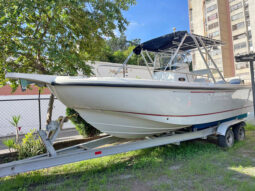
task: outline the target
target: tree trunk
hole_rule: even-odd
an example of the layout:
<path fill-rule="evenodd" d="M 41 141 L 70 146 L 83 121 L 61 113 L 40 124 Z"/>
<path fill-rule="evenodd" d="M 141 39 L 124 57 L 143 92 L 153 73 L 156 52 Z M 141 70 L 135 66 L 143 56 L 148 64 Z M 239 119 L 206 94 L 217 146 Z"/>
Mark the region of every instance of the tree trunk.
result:
<path fill-rule="evenodd" d="M 19 141 L 19 129 L 20 128 L 16 127 L 16 141 L 17 145 Z"/>
<path fill-rule="evenodd" d="M 52 118 L 52 113 L 54 100 L 54 96 L 55 95 L 51 94 L 48 106 L 47 114 L 47 118 L 46 125 L 47 125 L 51 122 Z"/>

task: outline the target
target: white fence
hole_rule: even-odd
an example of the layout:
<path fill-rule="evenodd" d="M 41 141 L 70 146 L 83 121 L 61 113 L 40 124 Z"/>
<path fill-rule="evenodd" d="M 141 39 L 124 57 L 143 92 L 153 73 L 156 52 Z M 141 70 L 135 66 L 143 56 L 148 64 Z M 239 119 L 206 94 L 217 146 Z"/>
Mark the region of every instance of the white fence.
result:
<path fill-rule="evenodd" d="M 39 130 L 39 112 L 38 95 L 20 95 L 18 96 L 0 96 L 0 137 L 3 137 L 15 134 L 15 129 L 10 123 L 12 116 L 16 115 L 20 115 L 21 117 L 19 125 L 21 128 L 20 134 L 24 134 L 28 132 L 33 129 Z M 47 111 L 49 98 L 49 95 L 41 95 L 41 121 L 42 129 L 46 128 L 45 127 Z M 52 120 L 57 119 L 60 115 L 65 116 L 66 108 L 59 100 L 55 99 Z M 72 128 L 75 126 L 70 122 L 65 123 L 63 128 Z"/>

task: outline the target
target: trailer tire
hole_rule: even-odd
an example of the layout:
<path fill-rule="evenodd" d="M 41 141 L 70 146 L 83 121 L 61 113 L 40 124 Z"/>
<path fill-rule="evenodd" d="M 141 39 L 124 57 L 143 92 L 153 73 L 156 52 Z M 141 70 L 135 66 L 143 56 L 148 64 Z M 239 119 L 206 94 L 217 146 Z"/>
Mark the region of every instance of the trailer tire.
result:
<path fill-rule="evenodd" d="M 245 128 L 244 130 L 245 123 L 242 123 L 234 127 L 233 128 L 234 137 L 236 141 L 243 141 L 245 138 Z"/>
<path fill-rule="evenodd" d="M 230 128 L 225 132 L 227 133 L 223 136 L 224 135 L 219 135 L 218 138 L 218 145 L 221 147 L 225 148 L 229 148 L 233 146 L 234 142 L 234 134 L 231 128 Z"/>

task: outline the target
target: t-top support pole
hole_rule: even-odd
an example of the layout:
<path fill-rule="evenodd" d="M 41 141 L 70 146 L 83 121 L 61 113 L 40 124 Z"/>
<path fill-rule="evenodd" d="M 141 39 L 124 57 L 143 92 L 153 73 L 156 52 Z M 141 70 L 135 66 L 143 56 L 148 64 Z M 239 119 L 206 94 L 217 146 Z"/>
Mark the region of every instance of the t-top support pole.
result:
<path fill-rule="evenodd" d="M 166 72 L 168 65 L 171 71 L 171 67 L 174 60 L 180 50 L 180 49 L 184 43 L 185 40 L 187 36 L 187 34 L 185 34 L 185 35 L 182 39 L 180 43 L 174 53 L 174 56 L 173 54 L 169 62 L 166 66 L 164 70 L 164 72 L 165 70 Z"/>
<path fill-rule="evenodd" d="M 197 48 L 206 66 L 209 72 L 210 77 L 212 78 L 214 83 L 216 83 L 216 81 L 208 64 L 203 54 L 199 44 L 197 40 L 197 37 L 191 34 L 190 35 L 190 36 L 193 40 L 196 45 Z"/>
<path fill-rule="evenodd" d="M 117 72 L 116 72 L 114 76 L 115 76 L 119 75 L 117 74 L 120 73 L 121 69 L 123 69 L 123 78 L 125 78 L 126 74 L 126 70 L 125 72 L 127 63 L 132 56 L 133 54 L 133 50 L 126 59 L 122 65 L 123 66 L 119 68 Z"/>
<path fill-rule="evenodd" d="M 224 82 L 226 83 L 225 79 L 224 78 L 217 65 L 208 51 L 202 39 L 198 37 L 199 38 L 197 38 L 202 45 L 204 49 L 205 50 L 207 55 L 208 55 L 209 58 L 212 62 L 215 68 Z"/>
<path fill-rule="evenodd" d="M 142 57 L 145 62 L 147 69 L 152 79 L 153 79 L 153 75 L 151 71 L 150 70 L 148 63 L 143 53 L 143 51 L 141 51 L 141 53 Z"/>

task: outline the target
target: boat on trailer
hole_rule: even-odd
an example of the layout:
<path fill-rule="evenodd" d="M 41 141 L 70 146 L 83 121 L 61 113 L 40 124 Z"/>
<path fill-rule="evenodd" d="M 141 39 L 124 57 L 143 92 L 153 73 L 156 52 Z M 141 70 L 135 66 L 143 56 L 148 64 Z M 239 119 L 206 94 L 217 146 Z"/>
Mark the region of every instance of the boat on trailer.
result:
<path fill-rule="evenodd" d="M 166 133 L 189 127 L 196 129 L 203 129 L 222 122 L 235 119 L 244 119 L 252 108 L 252 101 L 251 86 L 228 82 L 224 78 L 210 54 L 210 50 L 222 45 L 221 41 L 216 40 L 197 35 L 187 33 L 186 31 L 181 31 L 156 38 L 138 45 L 128 57 L 119 71 L 122 69 L 123 77 L 84 77 L 54 76 L 33 74 L 11 73 L 7 73 L 6 78 L 25 80 L 39 84 L 46 85 L 57 98 L 68 107 L 74 109 L 89 123 L 102 132 L 121 138 L 139 138 Z M 127 78 L 125 73 L 128 61 L 131 58 L 132 54 L 141 55 L 152 79 L 135 79 Z M 193 51 L 198 51 L 204 62 L 206 69 L 201 71 L 190 71 L 190 67 L 187 63 L 187 55 Z M 214 68 L 210 68 L 209 61 Z M 217 80 L 216 76 L 221 80 Z"/>
<path fill-rule="evenodd" d="M 55 95 L 66 105 L 77 110 L 83 118 L 102 131 L 111 134 L 105 137 L 59 150 L 54 149 L 53 144 L 67 117 L 49 123 L 46 128 L 38 131 L 48 153 L 33 157 L 4 164 L 0 164 L 0 177 L 66 164 L 135 150 L 170 144 L 179 144 L 184 141 L 196 139 L 205 139 L 209 136 L 217 136 L 219 145 L 223 147 L 232 147 L 235 141 L 244 140 L 245 136 L 244 121 L 251 104 L 250 86 L 237 84 L 235 79 L 233 84 L 226 82 L 214 62 L 215 67 L 222 79 L 219 83 L 213 76 L 213 72 L 206 62 L 207 70 L 196 72 L 190 72 L 186 64 L 173 62 L 178 52 L 194 49 L 195 45 L 203 57 L 201 49 L 209 46 L 220 45 L 219 41 L 214 40 L 184 32 L 179 32 L 151 40 L 136 47 L 133 53 L 142 55 L 149 70 L 150 69 L 144 54 L 144 52 L 154 65 L 153 71 L 149 71 L 153 79 L 143 80 L 120 78 L 81 78 L 27 74 L 10 73 L 5 76 L 14 79 L 19 79 L 34 82 L 40 85 L 47 85 Z M 157 66 L 158 59 L 167 52 L 171 57 L 170 61 L 162 68 Z M 123 75 L 125 76 L 126 59 L 123 65 Z M 150 53 L 155 53 L 154 62 L 151 57 Z M 206 74 L 209 79 L 197 75 Z M 126 139 L 141 137 L 137 139 Z"/>

